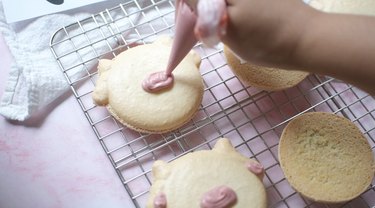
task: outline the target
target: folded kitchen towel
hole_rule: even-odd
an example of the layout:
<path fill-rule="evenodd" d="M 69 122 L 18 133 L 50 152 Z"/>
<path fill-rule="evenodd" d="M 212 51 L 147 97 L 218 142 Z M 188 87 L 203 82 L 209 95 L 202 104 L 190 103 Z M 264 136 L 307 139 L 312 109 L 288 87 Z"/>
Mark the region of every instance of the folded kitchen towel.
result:
<path fill-rule="evenodd" d="M 0 31 L 7 44 L 12 55 L 13 61 L 0 105 L 0 114 L 9 119 L 22 121 L 26 119 L 39 108 L 43 107 L 55 99 L 68 89 L 68 86 L 52 55 L 48 46 L 49 40 L 53 32 L 68 22 L 70 22 L 76 17 L 72 17 L 65 15 L 54 15 L 42 17 L 26 26 L 22 31 L 16 33 L 12 27 L 6 23 L 2 8 L 1 7 L 0 20 Z"/>
<path fill-rule="evenodd" d="M 14 120 L 23 121 L 28 118 L 34 113 L 41 109 L 69 90 L 69 86 L 50 49 L 49 42 L 52 35 L 59 29 L 69 24 L 91 16 L 89 13 L 65 14 L 56 14 L 44 16 L 36 19 L 17 31 L 13 26 L 6 23 L 1 1 L 0 2 L 0 32 L 9 48 L 13 61 L 3 95 L 0 102 L 0 114 L 9 119 Z M 96 45 L 97 53 L 101 54 L 101 50 L 108 50 L 108 44 L 119 44 L 117 43 L 108 41 L 101 46 Z M 132 15 L 132 20 L 128 21 L 129 27 L 141 18 L 145 18 L 141 14 L 139 19 L 136 15 Z M 148 14 L 148 18 L 161 14 Z M 76 63 L 77 59 L 67 60 L 72 63 Z M 80 54 L 83 58 L 91 54 Z M 140 10 L 135 5 L 133 10 Z M 103 34 L 109 37 L 111 34 Z M 97 22 L 91 24 L 102 24 Z M 76 45 L 77 49 L 81 46 Z M 129 8 L 129 12 L 133 8 Z M 81 70 L 77 69 L 77 73 Z"/>

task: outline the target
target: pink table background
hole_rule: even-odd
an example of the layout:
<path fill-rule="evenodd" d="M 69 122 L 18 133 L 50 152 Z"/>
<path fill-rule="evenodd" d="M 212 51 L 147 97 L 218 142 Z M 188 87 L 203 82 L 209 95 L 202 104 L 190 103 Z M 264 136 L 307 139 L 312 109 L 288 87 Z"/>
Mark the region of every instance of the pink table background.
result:
<path fill-rule="evenodd" d="M 131 203 L 122 184 L 97 140 L 84 115 L 78 106 L 74 96 L 67 96 L 56 101 L 44 112 L 40 112 L 37 116 L 30 119 L 24 124 L 6 120 L 0 116 L 0 208 L 43 207 L 65 208 L 72 207 L 125 207 Z M 3 91 L 9 70 L 11 57 L 2 37 L 0 35 L 0 52 L 1 56 L 0 73 L 0 97 Z"/>
<path fill-rule="evenodd" d="M 99 143 L 90 125 L 73 95 L 69 92 L 66 96 L 57 100 L 24 124 L 5 120 L 0 115 L 0 208 L 38 207 L 134 207 L 119 178 Z M 277 125 L 300 112 L 310 109 L 316 111 L 336 111 L 345 113 L 370 137 L 375 139 L 375 103 L 372 98 L 356 89 L 350 89 L 346 84 L 334 81 L 324 85 L 326 78 L 318 82 L 312 75 L 298 86 L 287 90 L 268 94 L 253 88 L 246 89 L 232 73 L 226 65 L 222 54 L 201 50 L 203 59 L 201 69 L 207 89 L 202 104 L 206 108 L 198 112 L 193 122 L 199 122 L 207 116 L 221 111 L 239 101 L 247 101 L 222 117 L 216 115 L 215 120 L 201 127 L 199 131 L 194 131 L 187 139 L 189 144 L 187 150 L 208 149 L 208 144 L 220 136 L 228 137 L 241 153 L 249 157 L 254 157 L 266 167 L 267 176 L 264 182 L 266 186 L 270 204 L 276 207 L 304 207 L 308 202 L 310 207 L 329 207 L 321 204 L 311 204 L 293 191 L 285 179 L 277 162 L 277 144 L 283 125 Z M 152 143 L 162 138 L 151 136 L 141 140 L 138 133 L 125 128 L 118 131 L 119 127 L 103 108 L 94 108 L 90 94 L 92 83 L 83 80 L 83 85 L 75 88 L 80 94 L 83 105 L 94 118 L 93 126 L 98 130 L 103 142 L 108 142 L 109 154 L 116 162 L 118 169 L 135 195 L 146 193 L 149 187 L 150 168 L 155 158 L 168 160 L 184 152 L 177 144 L 186 139 L 174 140 L 162 145 L 160 149 L 143 150 L 146 141 Z M 5 86 L 11 58 L 3 40 L 0 35 L 0 52 L 1 56 L 0 75 L 0 97 Z M 367 207 L 375 204 L 375 190 L 372 189 L 351 203 L 350 207 Z M 129 142 L 124 142 L 120 135 L 110 132 L 125 133 L 129 138 Z M 139 168 L 135 161 L 141 160 L 145 170 Z M 139 196 L 139 201 L 144 202 L 147 194 Z M 375 144 L 370 139 L 370 144 L 373 149 Z M 340 110 L 337 106 L 345 106 Z"/>

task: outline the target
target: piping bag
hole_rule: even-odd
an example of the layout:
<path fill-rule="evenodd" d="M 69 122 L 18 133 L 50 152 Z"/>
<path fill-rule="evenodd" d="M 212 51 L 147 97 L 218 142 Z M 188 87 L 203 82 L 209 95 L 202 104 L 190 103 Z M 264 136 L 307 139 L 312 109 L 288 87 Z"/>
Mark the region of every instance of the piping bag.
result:
<path fill-rule="evenodd" d="M 198 40 L 195 36 L 194 32 L 194 28 L 197 21 L 197 16 L 187 4 L 182 0 L 177 0 L 176 3 L 175 28 L 176 28 L 175 37 L 174 36 L 172 47 L 167 66 L 166 70 L 153 73 L 149 75 L 145 79 L 142 84 L 143 89 L 148 92 L 157 92 L 172 85 L 173 83 L 173 76 L 172 72 L 190 51 L 194 47 Z"/>
<path fill-rule="evenodd" d="M 167 75 L 171 75 L 173 71 L 177 66 L 190 51 L 195 45 L 198 41 L 194 33 L 194 28 L 197 21 L 197 17 L 195 13 L 191 9 L 183 0 L 177 0 L 177 8 L 176 15 L 175 19 L 176 19 L 175 23 L 176 29 L 175 37 L 173 41 L 172 48 L 169 59 L 166 71 Z"/>

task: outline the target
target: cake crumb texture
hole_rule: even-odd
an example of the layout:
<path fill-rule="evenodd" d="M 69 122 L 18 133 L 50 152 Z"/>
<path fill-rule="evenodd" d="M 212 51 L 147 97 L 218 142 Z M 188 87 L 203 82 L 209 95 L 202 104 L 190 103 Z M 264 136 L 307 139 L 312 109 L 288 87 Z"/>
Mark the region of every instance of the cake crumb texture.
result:
<path fill-rule="evenodd" d="M 371 148 L 367 140 L 354 123 L 347 119 L 333 114 L 318 112 L 316 113 L 307 113 L 297 117 L 288 124 L 282 134 L 279 146 L 279 159 L 286 178 L 292 186 L 303 195 L 315 201 L 328 202 L 342 202 L 350 200 L 356 197 L 366 190 L 370 184 L 374 175 L 374 160 Z"/>

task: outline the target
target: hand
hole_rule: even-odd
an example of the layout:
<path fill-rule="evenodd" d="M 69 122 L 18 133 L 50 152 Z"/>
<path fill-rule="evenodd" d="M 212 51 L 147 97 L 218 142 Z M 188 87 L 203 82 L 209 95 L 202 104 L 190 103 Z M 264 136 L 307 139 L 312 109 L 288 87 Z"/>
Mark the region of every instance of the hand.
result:
<path fill-rule="evenodd" d="M 197 38 L 207 45 L 212 46 L 212 42 L 220 40 L 226 44 L 229 48 L 243 59 L 262 64 L 275 65 L 279 65 L 287 59 L 289 54 L 293 52 L 296 43 L 304 28 L 305 23 L 310 19 L 315 10 L 306 5 L 300 0 L 201 0 L 184 0 L 198 15 L 195 31 Z M 211 5 L 213 4 L 221 6 L 211 7 L 205 7 L 204 4 Z M 226 8 L 222 8 L 222 3 L 226 4 Z"/>
<path fill-rule="evenodd" d="M 177 2 L 182 1 L 188 5 L 194 12 L 197 16 L 197 17 L 194 29 L 194 33 L 197 39 L 204 43 L 207 47 L 212 47 L 220 42 L 220 36 L 225 35 L 228 18 L 227 17 L 226 0 L 204 0 L 200 1 L 196 0 L 177 0 Z"/>
<path fill-rule="evenodd" d="M 358 15 L 342 14 L 331 14 L 318 11 L 298 0 L 227 0 L 227 28 L 226 33 L 219 33 L 221 41 L 225 44 L 235 53 L 243 59 L 259 65 L 270 66 L 287 69 L 303 70 L 308 72 L 332 76 L 357 86 L 375 96 L 375 61 L 375 43 L 373 39 L 375 35 L 375 17 Z M 190 5 L 192 9 L 196 9 L 197 0 L 183 0 Z"/>
<path fill-rule="evenodd" d="M 303 3 L 301 0 L 227 0 L 228 24 L 226 35 L 222 36 L 221 40 L 234 52 L 243 59 L 257 64 L 275 66 L 281 66 L 285 64 L 289 58 L 290 54 L 294 51 L 296 44 L 304 31 L 306 22 L 313 16 L 316 11 Z"/>

